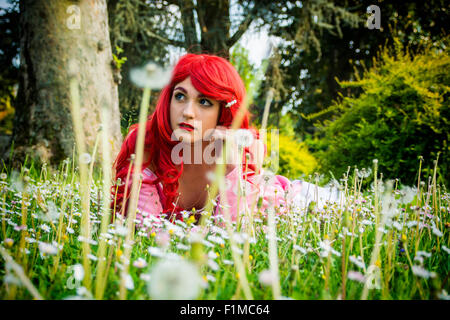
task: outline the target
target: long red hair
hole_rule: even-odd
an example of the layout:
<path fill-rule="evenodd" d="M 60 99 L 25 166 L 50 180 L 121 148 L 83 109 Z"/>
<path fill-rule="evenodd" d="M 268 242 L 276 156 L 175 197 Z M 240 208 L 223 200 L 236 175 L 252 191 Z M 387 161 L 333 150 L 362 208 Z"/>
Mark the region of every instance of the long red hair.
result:
<path fill-rule="evenodd" d="M 204 54 L 186 54 L 180 58 L 173 70 L 170 83 L 163 88 L 157 103 L 154 113 L 150 115 L 146 123 L 146 128 L 144 149 L 149 156 L 148 159 L 144 159 L 143 168 L 147 167 L 151 164 L 157 177 L 153 183 L 162 183 L 165 200 L 162 204 L 164 213 L 178 212 L 184 209 L 175 206 L 178 187 L 178 180 L 183 171 L 183 163 L 178 170 L 171 158 L 172 148 L 179 142 L 171 140 L 172 130 L 170 123 L 170 103 L 175 85 L 189 77 L 195 89 L 204 95 L 220 102 L 220 107 L 218 125 L 229 128 L 238 110 L 242 105 L 246 94 L 244 83 L 235 68 L 225 59 L 217 56 Z M 119 178 L 123 182 L 117 186 L 116 209 L 126 205 L 131 187 L 127 188 L 127 195 L 125 195 L 125 188 L 130 162 L 130 157 L 135 151 L 138 124 L 134 124 L 130 128 L 116 159 L 113 166 L 116 182 Z M 245 129 L 249 129 L 249 113 L 246 112 L 240 127 Z M 245 154 L 250 151 L 246 148 L 243 159 L 243 165 L 245 170 L 246 159 Z M 238 101 L 230 107 L 224 106 L 232 100 Z M 254 171 L 254 164 L 247 164 L 247 168 Z M 113 198 L 116 193 L 116 185 L 112 188 Z M 252 130 L 257 135 L 257 130 Z"/>

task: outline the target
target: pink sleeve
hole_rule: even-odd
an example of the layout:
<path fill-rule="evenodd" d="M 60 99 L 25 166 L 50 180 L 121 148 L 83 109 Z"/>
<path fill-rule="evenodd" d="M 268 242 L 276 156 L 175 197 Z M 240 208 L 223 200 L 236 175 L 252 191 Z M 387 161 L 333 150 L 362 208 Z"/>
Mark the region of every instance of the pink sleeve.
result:
<path fill-rule="evenodd" d="M 246 209 L 250 212 L 254 202 L 258 201 L 259 190 L 258 186 L 248 181 L 241 180 L 242 185 L 241 186 L 242 190 L 245 190 L 245 197 L 241 194 L 239 201 L 239 211 L 238 209 L 238 190 L 239 184 L 238 169 L 236 168 L 225 177 L 226 187 L 226 192 L 227 204 L 220 200 L 219 204 L 216 208 L 216 214 L 221 213 L 219 214 L 225 215 L 224 205 L 228 205 L 228 211 L 230 214 L 232 221 L 236 221 L 237 216 L 240 211 L 243 215 Z M 255 206 L 256 209 L 256 203 Z"/>
<path fill-rule="evenodd" d="M 136 225 L 140 226 L 144 225 L 151 226 L 145 221 L 147 217 L 152 221 L 159 220 L 162 211 L 162 207 L 158 190 L 156 185 L 151 183 L 157 176 L 152 172 L 146 168 L 143 172 L 143 179 L 140 190 L 138 202 L 137 206 L 138 210 L 136 214 L 136 219 L 141 222 Z"/>
<path fill-rule="evenodd" d="M 241 180 L 246 192 L 245 200 L 242 194 L 240 198 L 239 211 L 237 207 L 238 191 L 238 170 L 236 169 L 226 176 L 227 200 L 232 221 L 236 221 L 238 213 L 244 214 L 246 208 L 250 212 L 253 207 L 256 212 L 256 202 L 262 197 L 262 205 L 260 209 L 264 213 L 270 206 L 277 207 L 276 214 L 282 214 L 287 212 L 287 207 L 295 195 L 301 191 L 301 184 L 297 182 L 292 182 L 286 177 L 279 175 L 272 176 L 267 182 L 262 174 L 249 177 L 249 181 Z M 225 204 L 221 203 L 216 207 L 216 213 L 224 214 L 223 208 L 219 207 Z"/>

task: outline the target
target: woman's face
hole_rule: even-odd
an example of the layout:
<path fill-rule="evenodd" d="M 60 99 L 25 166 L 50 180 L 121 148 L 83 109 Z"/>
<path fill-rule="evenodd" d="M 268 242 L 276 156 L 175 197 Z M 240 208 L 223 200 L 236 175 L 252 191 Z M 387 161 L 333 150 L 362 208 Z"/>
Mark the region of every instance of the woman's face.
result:
<path fill-rule="evenodd" d="M 210 131 L 216 127 L 218 121 L 220 106 L 219 102 L 203 95 L 192 85 L 190 76 L 183 81 L 175 85 L 171 99 L 170 106 L 170 123 L 176 140 L 191 143 L 203 139 L 204 133 Z"/>

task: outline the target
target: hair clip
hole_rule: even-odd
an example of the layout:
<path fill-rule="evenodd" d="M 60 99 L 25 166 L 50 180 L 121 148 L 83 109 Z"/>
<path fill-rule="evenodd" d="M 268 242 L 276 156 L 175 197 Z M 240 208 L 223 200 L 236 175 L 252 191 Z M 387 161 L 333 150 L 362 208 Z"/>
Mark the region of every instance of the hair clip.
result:
<path fill-rule="evenodd" d="M 227 103 L 227 104 L 224 106 L 228 108 L 237 103 L 237 102 L 236 98 L 235 100 L 233 100 Z"/>

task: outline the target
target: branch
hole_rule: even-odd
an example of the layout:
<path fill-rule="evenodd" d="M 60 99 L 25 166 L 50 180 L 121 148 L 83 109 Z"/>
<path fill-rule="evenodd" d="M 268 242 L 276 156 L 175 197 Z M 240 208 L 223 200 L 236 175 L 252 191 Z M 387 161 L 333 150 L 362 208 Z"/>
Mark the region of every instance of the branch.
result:
<path fill-rule="evenodd" d="M 161 41 L 170 45 L 178 47 L 185 47 L 185 43 L 182 41 L 175 40 L 162 37 L 150 31 L 151 30 L 146 30 L 145 32 L 147 35 L 148 36 Z"/>
<path fill-rule="evenodd" d="M 237 31 L 228 39 L 226 41 L 226 45 L 229 47 L 233 46 L 247 30 L 249 27 L 254 18 L 252 14 L 249 14 L 239 26 Z"/>

